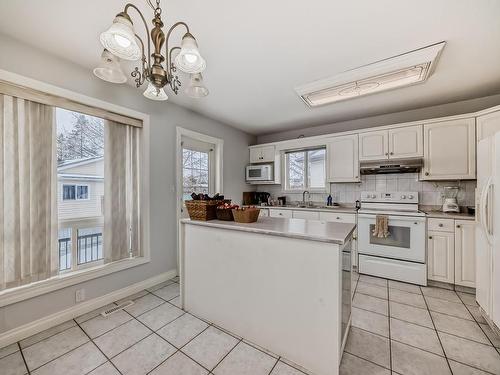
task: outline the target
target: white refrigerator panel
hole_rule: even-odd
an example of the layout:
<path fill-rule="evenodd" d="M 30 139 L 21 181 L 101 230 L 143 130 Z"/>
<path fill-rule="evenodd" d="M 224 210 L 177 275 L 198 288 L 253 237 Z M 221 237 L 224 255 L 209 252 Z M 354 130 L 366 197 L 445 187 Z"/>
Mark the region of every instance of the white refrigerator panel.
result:
<path fill-rule="evenodd" d="M 488 242 L 487 235 L 485 231 L 485 223 L 483 223 L 483 211 L 485 188 L 489 179 L 492 174 L 493 150 L 493 139 L 490 137 L 480 141 L 477 150 L 477 178 L 476 201 L 476 299 L 480 306 L 489 314 L 491 314 L 491 293 L 492 271 L 492 258 L 491 247 Z"/>
<path fill-rule="evenodd" d="M 492 268 L 492 321 L 500 328 L 500 169 L 500 133 L 496 133 L 494 137 L 494 148 L 495 150 L 492 168 L 492 183 L 488 203 L 491 208 L 488 212 L 487 225 L 490 234 L 493 263 Z"/>

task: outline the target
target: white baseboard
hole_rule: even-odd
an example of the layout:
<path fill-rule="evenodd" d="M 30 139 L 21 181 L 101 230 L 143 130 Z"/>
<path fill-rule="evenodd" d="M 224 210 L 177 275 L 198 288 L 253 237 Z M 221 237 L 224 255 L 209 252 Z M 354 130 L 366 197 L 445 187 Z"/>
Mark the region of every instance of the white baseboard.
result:
<path fill-rule="evenodd" d="M 177 270 L 171 270 L 166 272 L 107 294 L 78 304 L 56 313 L 47 316 L 0 334 L 0 348 L 4 347 L 57 325 L 104 306 L 108 304 L 170 279 L 177 276 Z"/>

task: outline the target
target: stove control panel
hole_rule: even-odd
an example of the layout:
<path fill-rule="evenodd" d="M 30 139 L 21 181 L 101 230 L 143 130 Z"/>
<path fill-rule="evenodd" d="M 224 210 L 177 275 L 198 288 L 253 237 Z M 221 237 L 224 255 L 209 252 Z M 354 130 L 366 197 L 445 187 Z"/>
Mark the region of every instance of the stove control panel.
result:
<path fill-rule="evenodd" d="M 418 204 L 418 192 L 361 192 L 361 202 L 399 203 L 409 203 Z"/>

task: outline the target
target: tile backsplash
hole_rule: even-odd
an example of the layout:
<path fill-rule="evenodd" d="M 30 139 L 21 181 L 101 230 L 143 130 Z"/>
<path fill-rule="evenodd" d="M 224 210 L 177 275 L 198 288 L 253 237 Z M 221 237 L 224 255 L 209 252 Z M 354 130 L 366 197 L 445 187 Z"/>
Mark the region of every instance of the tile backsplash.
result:
<path fill-rule="evenodd" d="M 402 174 L 361 175 L 361 183 L 331 183 L 328 187 L 335 202 L 346 204 L 354 204 L 355 201 L 360 199 L 360 193 L 363 191 L 415 191 L 419 193 L 420 205 L 442 205 L 442 195 L 445 186 L 459 186 L 458 202 L 460 206 L 473 206 L 475 201 L 475 195 L 476 181 L 418 181 L 418 173 L 404 173 Z M 283 193 L 281 185 L 259 185 L 257 191 L 268 191 L 274 200 L 279 196 L 286 196 L 288 201 L 302 201 L 302 193 Z M 318 202 L 325 202 L 329 193 L 323 194 L 313 193 L 311 196 L 311 201 Z"/>

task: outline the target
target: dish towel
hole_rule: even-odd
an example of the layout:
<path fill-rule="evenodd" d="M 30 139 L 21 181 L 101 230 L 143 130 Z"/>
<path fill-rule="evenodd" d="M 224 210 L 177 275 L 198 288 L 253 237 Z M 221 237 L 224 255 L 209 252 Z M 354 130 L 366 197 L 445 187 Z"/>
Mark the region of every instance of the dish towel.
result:
<path fill-rule="evenodd" d="M 372 233 L 374 237 L 382 238 L 386 238 L 390 235 L 388 221 L 388 216 L 384 215 L 376 215 L 375 227 Z"/>

